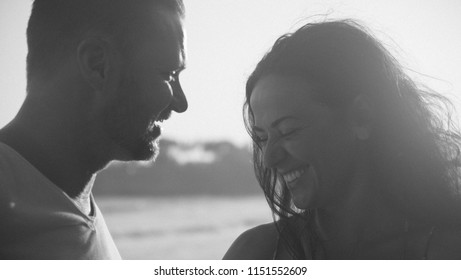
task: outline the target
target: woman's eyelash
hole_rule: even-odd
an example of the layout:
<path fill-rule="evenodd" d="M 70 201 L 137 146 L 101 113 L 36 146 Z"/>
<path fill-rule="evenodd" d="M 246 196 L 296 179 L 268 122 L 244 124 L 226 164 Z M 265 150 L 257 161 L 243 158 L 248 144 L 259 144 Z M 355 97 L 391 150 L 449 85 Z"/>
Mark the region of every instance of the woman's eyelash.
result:
<path fill-rule="evenodd" d="M 253 137 L 253 141 L 258 145 L 264 144 L 268 141 L 268 137 L 266 136 L 262 136 L 254 135 Z M 295 129 L 293 129 L 285 133 L 279 132 L 277 138 L 285 138 L 293 135 L 299 131 L 301 129 L 299 128 Z"/>
<path fill-rule="evenodd" d="M 256 135 L 253 138 L 254 142 L 258 144 L 260 143 L 264 143 L 268 141 L 268 137 L 264 137 Z M 288 132 L 284 133 L 280 133 L 279 136 L 279 137 L 283 137 L 282 138 L 290 136 L 296 133 L 300 129 L 293 129 Z"/>
<path fill-rule="evenodd" d="M 298 129 L 292 129 L 294 130 L 290 130 L 289 132 L 284 133 L 280 133 L 281 137 L 286 137 L 291 135 L 297 132 L 298 131 L 300 130 Z"/>
<path fill-rule="evenodd" d="M 263 143 L 267 141 L 267 137 L 263 137 L 255 135 L 253 138 L 254 142 L 256 142 L 258 144 Z"/>

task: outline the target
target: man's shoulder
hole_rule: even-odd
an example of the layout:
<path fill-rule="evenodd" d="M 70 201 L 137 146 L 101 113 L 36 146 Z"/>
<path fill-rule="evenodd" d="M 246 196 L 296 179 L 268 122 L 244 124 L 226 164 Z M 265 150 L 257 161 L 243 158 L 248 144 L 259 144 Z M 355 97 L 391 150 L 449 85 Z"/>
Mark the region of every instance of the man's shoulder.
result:
<path fill-rule="evenodd" d="M 17 185 L 23 183 L 32 183 L 36 184 L 41 183 L 48 183 L 45 176 L 44 176 L 26 159 L 13 148 L 4 143 L 0 141 L 0 182 L 4 186 L 8 187 L 13 185 Z"/>
<path fill-rule="evenodd" d="M 13 169 L 15 169 L 18 164 L 21 160 L 21 158 L 19 154 L 10 147 L 0 141 L 0 172 L 2 172 L 3 173 L 1 177 L 5 177 L 10 174 Z"/>
<path fill-rule="evenodd" d="M 0 142 L 0 208 L 3 203 L 1 203 L 7 200 L 8 200 L 9 193 L 8 189 L 10 188 L 12 184 L 11 180 L 12 174 L 14 174 L 13 170 L 11 170 L 15 167 L 11 164 L 11 159 L 8 148 L 9 149 L 7 145 Z"/>
<path fill-rule="evenodd" d="M 241 259 L 254 259 L 258 260 L 267 259 L 272 259 L 275 250 L 277 245 L 278 233 L 277 226 L 273 223 L 269 223 L 265 224 L 259 225 L 244 232 L 236 239 L 226 253 L 223 259 L 232 259 L 236 260 Z"/>
<path fill-rule="evenodd" d="M 9 207 L 15 204 L 15 200 L 20 198 L 29 197 L 34 200 L 41 196 L 41 192 L 50 188 L 37 188 L 37 186 L 45 186 L 48 184 L 48 180 L 35 169 L 30 163 L 11 147 L 1 142 L 0 143 L 0 208 Z"/>

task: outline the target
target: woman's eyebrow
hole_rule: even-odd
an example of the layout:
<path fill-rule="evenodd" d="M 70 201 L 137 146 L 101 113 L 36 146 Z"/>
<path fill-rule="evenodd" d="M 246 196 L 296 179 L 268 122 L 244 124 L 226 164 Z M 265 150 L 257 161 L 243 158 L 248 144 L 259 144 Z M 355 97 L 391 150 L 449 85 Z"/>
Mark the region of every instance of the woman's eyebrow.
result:
<path fill-rule="evenodd" d="M 289 115 L 288 116 L 284 116 L 279 118 L 276 120 L 272 122 L 271 127 L 273 128 L 277 127 L 281 123 L 288 120 L 294 120 L 298 121 L 299 119 L 293 116 Z M 257 126 L 253 126 L 253 130 L 260 132 L 264 132 L 264 129 L 261 128 Z"/>

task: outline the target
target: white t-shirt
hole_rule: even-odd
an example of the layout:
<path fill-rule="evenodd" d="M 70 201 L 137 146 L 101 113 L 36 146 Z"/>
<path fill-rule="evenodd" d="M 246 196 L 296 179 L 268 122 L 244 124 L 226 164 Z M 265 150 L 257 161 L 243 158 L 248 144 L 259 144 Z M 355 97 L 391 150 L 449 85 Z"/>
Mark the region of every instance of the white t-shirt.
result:
<path fill-rule="evenodd" d="M 0 143 L 0 259 L 120 259 L 119 253 L 108 230 L 102 215 L 91 195 L 91 201 L 93 209 L 93 215 L 89 216 L 82 213 L 70 198 L 18 153 L 4 143 Z"/>

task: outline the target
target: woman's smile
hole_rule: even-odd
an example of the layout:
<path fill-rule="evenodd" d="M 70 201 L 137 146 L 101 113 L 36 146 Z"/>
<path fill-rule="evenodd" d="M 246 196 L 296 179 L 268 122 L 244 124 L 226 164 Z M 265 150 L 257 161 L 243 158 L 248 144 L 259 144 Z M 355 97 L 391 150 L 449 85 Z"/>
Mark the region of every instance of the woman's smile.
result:
<path fill-rule="evenodd" d="M 309 168 L 308 164 L 307 166 L 300 167 L 285 173 L 282 176 L 286 183 L 290 185 L 294 185 L 298 180 Z"/>

